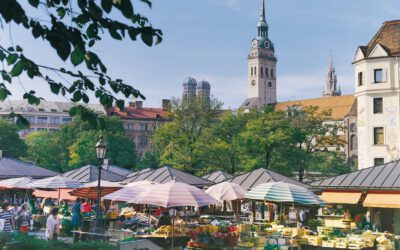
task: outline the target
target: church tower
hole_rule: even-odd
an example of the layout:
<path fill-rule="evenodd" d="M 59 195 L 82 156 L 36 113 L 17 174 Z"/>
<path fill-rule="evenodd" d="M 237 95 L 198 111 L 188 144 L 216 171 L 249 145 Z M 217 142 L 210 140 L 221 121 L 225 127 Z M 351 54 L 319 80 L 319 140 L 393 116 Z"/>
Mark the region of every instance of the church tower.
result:
<path fill-rule="evenodd" d="M 275 56 L 275 52 L 274 45 L 268 37 L 268 30 L 269 28 L 265 16 L 265 9 L 264 0 L 262 0 L 260 18 L 257 27 L 257 34 L 251 43 L 251 49 L 248 58 L 248 79 L 247 83 L 248 89 L 248 96 L 245 102 L 240 107 L 244 109 L 256 108 L 258 109 L 264 106 L 277 103 L 276 82 L 276 67 L 277 59 Z"/>
<path fill-rule="evenodd" d="M 323 97 L 338 96 L 342 95 L 341 94 L 340 85 L 338 87 L 337 82 L 337 77 L 335 69 L 333 65 L 332 53 L 331 55 L 330 53 L 328 68 L 325 87 L 323 91 Z"/>

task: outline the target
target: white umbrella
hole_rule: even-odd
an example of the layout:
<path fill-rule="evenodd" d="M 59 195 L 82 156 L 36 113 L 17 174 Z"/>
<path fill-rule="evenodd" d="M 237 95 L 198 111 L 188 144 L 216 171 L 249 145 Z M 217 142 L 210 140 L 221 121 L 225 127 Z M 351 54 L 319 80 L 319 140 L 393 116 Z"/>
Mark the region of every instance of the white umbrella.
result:
<path fill-rule="evenodd" d="M 51 189 L 71 189 L 78 188 L 82 186 L 82 183 L 78 181 L 64 177 L 58 175 L 58 176 L 51 177 L 39 180 L 31 183 L 30 186 L 34 188 Z"/>
<path fill-rule="evenodd" d="M 32 179 L 29 177 L 21 177 L 19 178 L 13 178 L 0 181 L 0 188 L 13 189 L 30 189 L 32 188 L 28 185 L 32 182 Z"/>
<path fill-rule="evenodd" d="M 111 193 L 104 196 L 103 199 L 107 200 L 128 202 L 133 199 L 138 195 L 147 190 L 151 189 L 154 184 L 154 183 L 146 181 L 140 182 L 142 181 L 139 182 L 131 183 L 127 185 L 123 188 L 117 191 Z"/>
<path fill-rule="evenodd" d="M 221 183 L 211 186 L 205 191 L 215 199 L 221 202 L 222 201 L 230 201 L 234 200 L 243 199 L 244 196 L 247 191 L 247 190 L 243 188 L 239 185 L 235 183 L 227 182 L 221 182 Z"/>
<path fill-rule="evenodd" d="M 155 184 L 154 187 L 147 191 L 145 191 L 140 194 L 135 198 L 129 201 L 129 203 L 144 204 L 154 205 L 169 208 L 169 207 L 190 206 L 199 207 L 219 203 L 214 198 L 202 190 L 198 188 L 185 183 L 173 181 L 163 184 Z"/>
<path fill-rule="evenodd" d="M 311 191 L 303 187 L 298 186 L 293 184 L 282 182 L 271 182 L 267 183 L 264 183 L 252 188 L 249 192 L 245 194 L 245 198 L 253 200 L 261 200 L 273 202 L 278 203 L 285 203 L 305 205 L 325 205 L 325 203 L 316 195 Z"/>

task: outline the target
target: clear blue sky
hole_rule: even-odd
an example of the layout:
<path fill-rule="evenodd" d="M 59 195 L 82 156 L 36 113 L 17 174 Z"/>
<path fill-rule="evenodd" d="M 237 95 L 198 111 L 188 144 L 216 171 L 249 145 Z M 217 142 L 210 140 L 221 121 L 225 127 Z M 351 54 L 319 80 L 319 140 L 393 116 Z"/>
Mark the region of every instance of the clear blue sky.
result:
<path fill-rule="evenodd" d="M 160 45 L 150 48 L 139 42 L 133 43 L 129 41 L 119 42 L 106 38 L 97 49 L 99 54 L 106 63 L 111 75 L 133 83 L 147 98 L 145 106 L 160 106 L 162 98 L 181 97 L 183 79 L 189 75 L 199 80 L 205 79 L 211 83 L 213 96 L 225 103 L 225 107 L 237 108 L 246 97 L 247 57 L 251 40 L 256 33 L 256 26 L 259 16 L 260 0 L 153 0 L 153 8 L 149 9 L 143 4 L 135 0 L 136 9 L 149 17 L 154 27 L 161 28 L 164 33 L 164 42 Z M 365 45 L 377 31 L 383 22 L 387 20 L 400 19 L 400 1 L 396 0 L 266 0 L 266 15 L 270 30 L 269 35 L 275 46 L 278 59 L 277 69 L 278 101 L 284 100 L 320 97 L 326 74 L 329 52 L 332 51 L 340 85 L 344 94 L 351 94 L 353 90 L 353 69 L 351 63 L 358 45 Z M 41 42 L 30 39 L 16 28 L 12 27 L 14 44 L 23 44 L 28 55 L 38 57 L 43 62 L 54 65 L 62 65 L 58 59 L 52 55 L 52 51 L 46 50 Z M 65 100 L 52 95 L 43 87 L 44 83 L 20 79 L 28 90 L 33 84 L 47 100 Z M 0 43 L 10 43 L 7 25 L 0 35 Z M 13 87 L 14 99 L 18 99 L 22 94 L 22 87 L 16 82 Z"/>

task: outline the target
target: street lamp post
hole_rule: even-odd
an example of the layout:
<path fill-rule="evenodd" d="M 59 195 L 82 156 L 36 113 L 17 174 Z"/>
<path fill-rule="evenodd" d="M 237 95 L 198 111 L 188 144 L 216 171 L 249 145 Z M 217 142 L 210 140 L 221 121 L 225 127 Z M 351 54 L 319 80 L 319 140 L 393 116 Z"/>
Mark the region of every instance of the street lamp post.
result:
<path fill-rule="evenodd" d="M 103 139 L 103 138 L 102 134 L 99 141 L 95 144 L 97 159 L 99 160 L 98 171 L 98 179 L 97 196 L 96 213 L 96 217 L 94 231 L 96 233 L 100 233 L 102 232 L 101 223 L 101 215 L 102 217 L 101 208 L 101 174 L 103 161 L 105 157 L 106 149 L 106 145 Z"/>

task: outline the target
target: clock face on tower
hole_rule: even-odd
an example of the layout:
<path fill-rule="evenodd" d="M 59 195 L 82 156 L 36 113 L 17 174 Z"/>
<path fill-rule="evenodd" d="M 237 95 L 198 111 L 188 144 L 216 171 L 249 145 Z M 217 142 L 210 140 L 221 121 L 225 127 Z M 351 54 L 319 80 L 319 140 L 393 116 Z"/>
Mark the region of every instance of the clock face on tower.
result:
<path fill-rule="evenodd" d="M 269 41 L 265 41 L 264 44 L 265 47 L 268 48 L 270 47 L 270 45 Z"/>
<path fill-rule="evenodd" d="M 254 80 L 251 81 L 251 86 L 255 86 L 256 85 L 256 81 Z"/>
<path fill-rule="evenodd" d="M 257 47 L 258 43 L 258 41 L 257 40 L 253 40 L 252 42 L 252 46 L 253 48 Z"/>
<path fill-rule="evenodd" d="M 272 84 L 273 85 L 271 81 L 268 82 L 268 87 L 271 88 L 272 88 Z"/>

